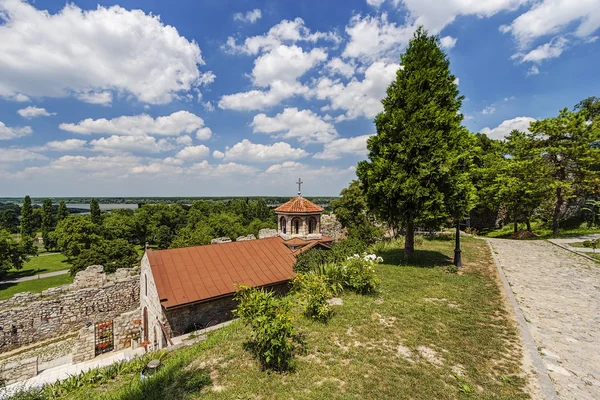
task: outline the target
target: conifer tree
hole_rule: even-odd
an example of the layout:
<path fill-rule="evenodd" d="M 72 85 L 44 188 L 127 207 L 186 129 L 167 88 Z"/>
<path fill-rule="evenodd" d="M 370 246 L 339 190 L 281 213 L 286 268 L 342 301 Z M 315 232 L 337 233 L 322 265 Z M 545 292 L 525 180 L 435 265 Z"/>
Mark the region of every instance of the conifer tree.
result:
<path fill-rule="evenodd" d="M 34 236 L 34 231 L 33 210 L 30 195 L 25 196 L 23 205 L 21 210 L 20 231 L 22 238 L 26 237 L 30 238 Z"/>
<path fill-rule="evenodd" d="M 439 222 L 444 218 L 451 217 L 462 219 L 473 202 L 474 192 L 468 173 L 471 162 L 469 152 L 474 139 L 461 125 L 463 117 L 459 112 L 463 98 L 459 93 L 455 79 L 449 68 L 449 60 L 440 48 L 438 36 L 429 36 L 421 26 L 415 33 L 406 51 L 400 58 L 401 67 L 396 74 L 396 78 L 387 89 L 387 97 L 382 100 L 384 109 L 375 119 L 377 134 L 368 139 L 369 160 L 360 162 L 357 169 L 357 174 L 363 185 L 369 207 L 378 217 L 394 229 L 401 225 L 406 228 L 405 247 L 405 257 L 410 258 L 414 251 L 414 225 Z"/>
<path fill-rule="evenodd" d="M 64 201 L 62 199 L 59 203 L 56 219 L 58 223 L 69 216 L 69 212 Z"/>
<path fill-rule="evenodd" d="M 90 204 L 90 209 L 91 221 L 95 224 L 101 224 L 101 213 L 98 201 L 96 198 L 92 198 Z"/>

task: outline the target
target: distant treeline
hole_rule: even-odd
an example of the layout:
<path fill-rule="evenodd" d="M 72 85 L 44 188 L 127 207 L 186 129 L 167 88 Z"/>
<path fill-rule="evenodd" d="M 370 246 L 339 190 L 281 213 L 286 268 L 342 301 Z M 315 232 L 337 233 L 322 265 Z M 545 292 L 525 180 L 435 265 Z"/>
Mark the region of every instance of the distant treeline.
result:
<path fill-rule="evenodd" d="M 174 204 L 185 204 L 189 205 L 198 200 L 221 202 L 229 203 L 234 200 L 248 200 L 257 199 L 259 196 L 207 196 L 203 197 L 100 197 L 96 198 L 100 204 L 157 204 L 161 203 Z M 51 200 L 55 203 L 62 201 L 69 204 L 89 204 L 92 197 L 55 197 Z M 291 196 L 268 196 L 266 197 L 260 196 L 270 206 L 274 206 L 282 204 L 289 200 Z M 324 207 L 328 207 L 331 201 L 337 199 L 337 197 L 306 197 L 311 201 Z M 23 198 L 0 197 L 0 203 L 22 203 Z M 32 202 L 41 204 L 46 199 L 32 197 Z"/>

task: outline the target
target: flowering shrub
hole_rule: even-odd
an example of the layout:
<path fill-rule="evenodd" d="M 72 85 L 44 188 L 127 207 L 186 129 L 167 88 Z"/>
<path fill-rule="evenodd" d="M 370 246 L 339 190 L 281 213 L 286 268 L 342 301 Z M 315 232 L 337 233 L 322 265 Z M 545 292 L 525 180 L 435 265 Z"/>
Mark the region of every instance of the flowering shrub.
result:
<path fill-rule="evenodd" d="M 364 255 L 355 254 L 347 259 L 342 268 L 344 272 L 344 286 L 347 288 L 360 294 L 369 294 L 374 292 L 379 284 L 379 280 L 375 273 L 374 265 L 383 262 L 383 258 L 373 254 L 362 253 Z"/>
<path fill-rule="evenodd" d="M 305 316 L 318 321 L 325 322 L 332 316 L 332 311 L 326 300 L 332 296 L 327 277 L 320 274 L 311 273 L 307 274 L 298 274 L 293 282 L 294 288 L 301 293 Z"/>
<path fill-rule="evenodd" d="M 262 289 L 252 289 L 243 285 L 234 298 L 240 303 L 234 312 L 239 316 L 242 322 L 251 328 L 251 339 L 246 343 L 247 348 L 254 352 L 263 367 L 280 371 L 291 369 L 294 354 L 300 349 L 302 344 L 293 327 L 290 302 L 285 299 L 276 298 L 271 291 L 266 291 Z"/>

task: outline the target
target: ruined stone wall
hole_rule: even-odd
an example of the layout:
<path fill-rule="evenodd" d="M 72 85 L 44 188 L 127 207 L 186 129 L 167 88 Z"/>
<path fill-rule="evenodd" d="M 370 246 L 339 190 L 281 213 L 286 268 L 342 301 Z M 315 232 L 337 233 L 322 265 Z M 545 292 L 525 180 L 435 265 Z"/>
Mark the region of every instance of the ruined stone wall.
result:
<path fill-rule="evenodd" d="M 102 266 L 93 266 L 77 274 L 74 283 L 46 290 L 39 294 L 21 293 L 8 300 L 0 302 L 0 352 L 79 329 L 89 322 L 93 323 L 114 318 L 122 313 L 139 308 L 139 269 L 120 270 L 114 274 L 104 274 L 101 270 Z M 92 286 L 81 289 L 79 285 L 88 286 L 92 282 Z"/>
<path fill-rule="evenodd" d="M 31 378 L 38 374 L 38 357 L 29 358 L 4 365 L 0 371 L 0 380 L 8 385 L 13 383 Z"/>

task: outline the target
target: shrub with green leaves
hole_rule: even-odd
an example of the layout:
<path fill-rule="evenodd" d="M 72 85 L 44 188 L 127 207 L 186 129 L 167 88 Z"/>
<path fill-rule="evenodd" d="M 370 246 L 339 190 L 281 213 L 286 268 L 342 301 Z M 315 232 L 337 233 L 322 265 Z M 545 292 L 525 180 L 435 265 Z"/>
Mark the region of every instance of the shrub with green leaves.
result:
<path fill-rule="evenodd" d="M 235 313 L 241 320 L 245 324 L 251 328 L 251 338 L 246 344 L 247 348 L 255 354 L 264 368 L 280 371 L 288 370 L 292 368 L 295 354 L 301 349 L 302 343 L 294 328 L 289 298 L 278 298 L 270 291 L 242 286 L 235 296 L 235 300 L 239 303 Z"/>
<path fill-rule="evenodd" d="M 375 292 L 379 284 L 379 279 L 376 275 L 374 265 L 380 263 L 384 260 L 374 254 L 368 254 L 364 253 L 363 255 L 356 254 L 348 258 L 343 267 L 345 275 L 345 281 L 344 286 L 353 291 L 360 294 L 370 294 Z"/>
<path fill-rule="evenodd" d="M 353 254 L 362 252 L 366 250 L 367 245 L 363 242 L 359 240 L 350 238 L 342 241 L 336 242 L 331 246 L 331 249 L 311 249 L 297 256 L 297 260 L 294 266 L 294 271 L 298 273 L 306 273 L 314 270 L 322 265 L 333 263 L 341 263 Z"/>
<path fill-rule="evenodd" d="M 300 293 L 304 310 L 304 315 L 310 318 L 318 321 L 325 322 L 330 319 L 333 313 L 330 307 L 327 303 L 327 299 L 332 298 L 332 294 L 326 275 L 313 273 L 307 274 L 298 274 L 293 283 L 294 288 Z"/>

